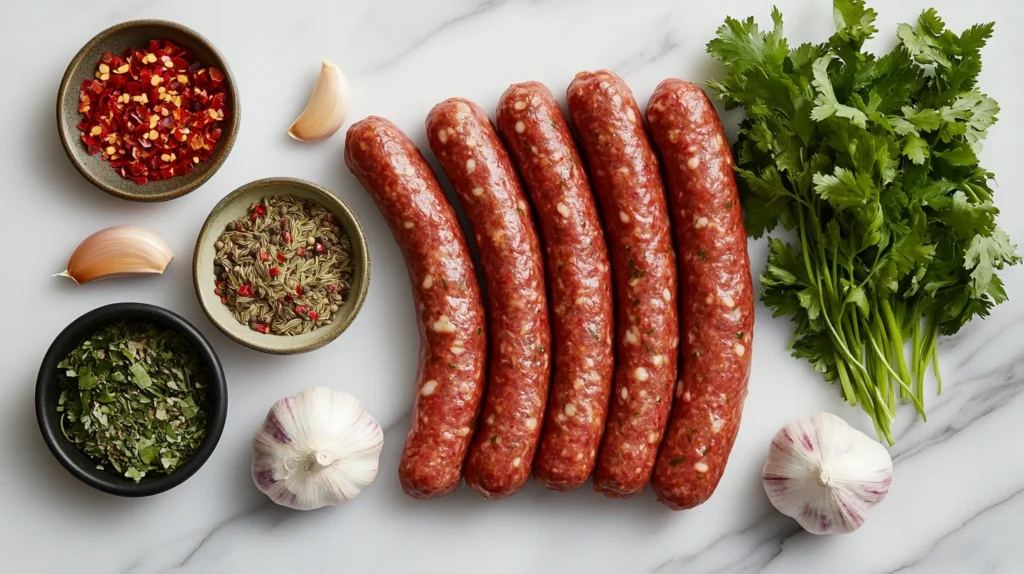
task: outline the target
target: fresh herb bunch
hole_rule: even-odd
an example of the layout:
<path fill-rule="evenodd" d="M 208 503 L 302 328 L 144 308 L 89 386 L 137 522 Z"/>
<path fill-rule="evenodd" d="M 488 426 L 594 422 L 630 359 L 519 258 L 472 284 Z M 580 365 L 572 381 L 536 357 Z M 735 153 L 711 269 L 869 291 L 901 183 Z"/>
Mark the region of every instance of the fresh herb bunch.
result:
<path fill-rule="evenodd" d="M 58 365 L 61 390 L 57 410 L 62 413 L 61 425 L 64 435 L 86 454 L 98 462 L 97 468 L 115 471 L 137 482 L 148 473 L 169 474 L 194 453 L 207 433 L 207 417 L 204 410 L 207 386 L 206 372 L 189 342 L 178 333 L 146 323 L 118 322 L 101 328 L 78 346 Z"/>
<path fill-rule="evenodd" d="M 999 105 L 977 88 L 982 48 L 993 33 L 993 23 L 973 26 L 959 35 L 949 31 L 934 10 L 923 11 L 915 28 L 903 23 L 896 29 L 900 44 L 880 59 L 861 48 L 876 33 L 874 12 L 860 0 L 834 0 L 835 33 L 826 43 L 788 47 L 780 11 L 772 9 L 773 31 L 760 32 L 752 17 L 742 22 L 729 17 L 708 46 L 709 53 L 728 67 L 727 77 L 708 84 L 720 93 L 726 107 L 746 109 L 736 146 L 737 166 L 749 234 L 757 239 L 780 225 L 800 238 L 796 246 L 771 237 L 767 269 L 761 277 L 763 302 L 778 316 L 790 316 L 797 325 L 791 345 L 794 356 L 807 359 L 830 382 L 840 381 L 844 398 L 852 405 L 860 404 L 871 417 L 879 435 L 893 445 L 891 429 L 898 397 L 910 400 L 924 418 L 923 382 L 928 365 L 932 364 L 942 392 L 935 342 L 939 334 L 954 334 L 974 316 L 984 317 L 1007 296 L 995 270 L 1021 262 L 1007 234 L 996 225 L 990 172 L 979 166 L 978 156 L 988 128 L 995 124 Z M 912 348 L 908 362 L 903 345 L 909 340 Z"/>

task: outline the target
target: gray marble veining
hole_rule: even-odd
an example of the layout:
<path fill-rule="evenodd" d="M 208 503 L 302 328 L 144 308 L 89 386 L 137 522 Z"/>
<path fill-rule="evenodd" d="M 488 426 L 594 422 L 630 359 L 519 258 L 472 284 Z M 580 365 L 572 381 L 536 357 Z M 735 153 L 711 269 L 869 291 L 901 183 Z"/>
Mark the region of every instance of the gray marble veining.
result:
<path fill-rule="evenodd" d="M 322 57 L 345 69 L 353 91 L 352 120 L 371 114 L 390 117 L 423 145 L 422 120 L 432 105 L 449 96 L 469 97 L 491 110 L 508 83 L 537 78 L 560 95 L 577 70 L 609 67 L 628 79 L 642 107 L 658 81 L 672 75 L 702 82 L 720 72 L 703 48 L 727 15 L 768 20 L 768 0 L 723 0 L 693 5 L 675 0 L 640 2 L 569 0 L 369 0 L 229 3 L 192 0 L 156 4 L 115 0 L 89 5 L 60 0 L 5 4 L 0 17 L 0 42 L 8 81 L 0 92 L 0 171 L 5 177 L 5 235 L 17 279 L 3 282 L 9 325 L 0 335 L 0 363 L 8 367 L 0 400 L 0 571 L 150 574 L 289 572 L 687 573 L 1008 573 L 1021 571 L 1024 500 L 1024 397 L 1024 267 L 1001 272 L 1011 301 L 940 344 L 944 393 L 927 397 L 928 423 L 904 407 L 897 420 L 893 490 L 859 532 L 843 537 L 814 537 L 770 507 L 758 477 L 771 435 L 787 419 L 828 409 L 870 433 L 867 419 L 784 349 L 792 327 L 758 306 L 752 384 L 739 439 L 720 489 L 707 505 L 681 514 L 660 508 L 650 491 L 631 501 L 609 501 L 587 489 L 562 495 L 532 484 L 509 500 L 488 504 L 464 488 L 440 501 L 413 501 L 400 493 L 395 470 L 407 427 L 418 342 L 405 270 L 397 247 L 369 199 L 342 166 L 342 137 L 312 147 L 291 141 L 283 132 L 304 104 Z M 174 491 L 149 499 L 124 500 L 93 492 L 66 474 L 39 440 L 31 410 L 31 383 L 43 350 L 71 318 L 104 303 L 126 300 L 154 302 L 182 313 L 208 335 L 223 359 L 232 395 L 228 426 L 214 456 L 196 476 Z M 171 18 L 201 31 L 225 53 L 240 85 L 245 121 L 229 161 L 207 185 L 186 198 L 159 205 L 125 204 L 89 188 L 64 158 L 53 127 L 52 103 L 63 67 L 90 35 L 120 20 L 147 17 Z M 373 283 L 364 310 L 348 333 L 323 350 L 299 357 L 271 357 L 240 348 L 206 323 L 192 292 L 188 261 L 200 223 L 220 197 L 245 182 L 272 175 L 300 176 L 331 188 L 353 207 L 368 232 L 373 262 Z M 248 473 L 251 435 L 273 401 L 313 384 L 329 385 L 356 394 L 387 429 L 379 479 L 348 507 L 301 513 L 274 506 L 253 487 Z M 997 194 L 1003 226 L 1017 243 L 1024 243 L 1024 194 L 1020 193 L 1018 135 L 1024 131 L 1024 76 L 1018 72 L 1024 37 L 1012 28 L 1024 17 L 1020 3 L 999 0 L 875 2 L 883 37 L 874 48 L 890 46 L 896 25 L 932 5 L 957 30 L 979 21 L 996 20 L 996 36 L 984 52 L 983 89 L 1002 103 L 1002 112 L 982 155 L 984 165 L 999 175 Z M 78 240 L 101 227 L 124 223 L 144 224 L 162 234 L 179 257 L 162 278 L 116 281 L 76 288 L 51 278 Z M 820 41 L 831 33 L 828 1 L 779 0 L 792 41 Z M 764 267 L 765 243 L 750 241 L 754 273 Z M 739 116 L 725 116 L 731 134 Z"/>

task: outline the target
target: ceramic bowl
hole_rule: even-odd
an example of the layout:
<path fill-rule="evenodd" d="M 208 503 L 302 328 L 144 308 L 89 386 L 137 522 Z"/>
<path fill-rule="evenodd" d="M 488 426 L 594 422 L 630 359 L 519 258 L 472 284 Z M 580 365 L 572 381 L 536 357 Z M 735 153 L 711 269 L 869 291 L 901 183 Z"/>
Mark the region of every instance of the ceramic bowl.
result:
<path fill-rule="evenodd" d="M 87 43 L 72 59 L 64 75 L 58 92 L 56 113 L 59 134 L 65 151 L 73 164 L 83 176 L 95 186 L 112 195 L 129 200 L 149 202 L 170 200 L 185 195 L 203 184 L 218 170 L 232 149 L 240 123 L 241 110 L 237 89 L 231 72 L 224 58 L 208 40 L 191 29 L 175 23 L 161 20 L 138 20 L 118 24 L 101 32 Z M 187 174 L 140 185 L 119 175 L 100 155 L 89 155 L 77 126 L 83 118 L 78 109 L 82 81 L 94 78 L 100 58 L 105 51 L 120 55 L 128 47 L 136 48 L 147 45 L 152 39 L 165 39 L 191 50 L 197 59 L 205 65 L 216 67 L 224 72 L 228 106 L 228 115 L 221 125 L 222 135 L 213 150 L 212 156 Z"/>
<path fill-rule="evenodd" d="M 251 182 L 232 192 L 215 206 L 201 229 L 194 252 L 193 267 L 194 286 L 201 305 L 210 320 L 226 335 L 237 342 L 259 351 L 272 354 L 295 354 L 315 350 L 332 341 L 348 328 L 362 307 L 370 282 L 370 260 L 365 235 L 357 218 L 350 208 L 330 191 L 313 183 L 291 178 L 270 178 Z M 350 238 L 353 273 L 349 295 L 330 323 L 304 334 L 289 336 L 259 333 L 235 319 L 229 307 L 223 304 L 214 292 L 216 288 L 213 268 L 216 255 L 214 244 L 227 224 L 248 214 L 251 206 L 267 197 L 276 195 L 291 195 L 318 203 L 334 214 L 340 226 Z"/>
<path fill-rule="evenodd" d="M 35 405 L 37 421 L 44 440 L 55 457 L 72 475 L 92 487 L 111 494 L 128 497 L 141 497 L 161 493 L 182 483 L 194 474 L 207 460 L 214 450 L 221 436 L 226 420 L 228 399 L 225 378 L 219 359 L 207 339 L 189 322 L 175 313 L 160 307 L 139 303 L 116 303 L 96 309 L 78 318 L 65 328 L 52 343 L 42 362 L 36 382 Z M 206 369 L 209 381 L 206 410 L 208 417 L 208 433 L 194 454 L 170 474 L 147 476 L 137 483 L 132 480 L 105 470 L 98 469 L 96 462 L 85 455 L 64 435 L 61 426 L 61 414 L 56 410 L 60 393 L 58 374 L 58 364 L 87 337 L 105 325 L 125 319 L 145 321 L 177 331 L 189 341 Z"/>

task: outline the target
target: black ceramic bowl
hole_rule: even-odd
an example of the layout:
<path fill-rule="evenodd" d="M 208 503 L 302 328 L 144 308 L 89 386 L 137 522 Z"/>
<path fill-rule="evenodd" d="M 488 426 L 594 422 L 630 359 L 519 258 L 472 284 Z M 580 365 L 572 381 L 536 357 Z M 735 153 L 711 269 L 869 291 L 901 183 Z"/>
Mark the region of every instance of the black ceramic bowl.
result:
<path fill-rule="evenodd" d="M 46 353 L 37 378 L 35 404 L 37 420 L 45 442 L 58 461 L 79 480 L 99 490 L 119 496 L 138 497 L 153 495 L 166 491 L 184 482 L 202 466 L 213 452 L 222 434 L 227 414 L 227 389 L 224 375 L 219 359 L 207 339 L 190 323 L 175 313 L 157 306 L 139 303 L 117 303 L 98 308 L 76 319 L 59 334 Z M 208 434 L 193 455 L 170 474 L 147 476 L 137 483 L 127 478 L 96 468 L 97 464 L 65 437 L 61 428 L 61 415 L 56 411 L 59 395 L 58 364 L 88 336 L 104 325 L 124 319 L 145 321 L 180 332 L 192 345 L 208 372 L 209 384 L 207 395 Z"/>

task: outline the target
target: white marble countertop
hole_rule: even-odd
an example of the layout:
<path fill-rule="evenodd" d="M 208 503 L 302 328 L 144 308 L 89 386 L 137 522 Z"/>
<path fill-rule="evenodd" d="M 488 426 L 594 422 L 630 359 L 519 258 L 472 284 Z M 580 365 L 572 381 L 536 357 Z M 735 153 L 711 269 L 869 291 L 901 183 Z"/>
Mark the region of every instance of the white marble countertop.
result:
<path fill-rule="evenodd" d="M 813 537 L 771 508 L 758 476 L 773 432 L 787 419 L 828 409 L 870 433 L 868 420 L 784 349 L 792 328 L 758 303 L 753 375 L 741 432 L 722 485 L 709 503 L 689 512 L 673 513 L 658 505 L 650 491 L 632 501 L 609 501 L 589 490 L 560 495 L 531 484 L 512 499 L 490 504 L 466 489 L 440 500 L 417 502 L 401 494 L 395 470 L 408 423 L 418 343 L 405 268 L 396 245 L 369 198 L 342 165 L 342 136 L 316 146 L 290 141 L 284 130 L 304 104 L 323 57 L 347 72 L 355 96 L 351 119 L 373 114 L 390 117 L 426 149 L 422 122 L 431 105 L 449 96 L 466 96 L 490 110 L 508 83 L 534 79 L 561 93 L 576 71 L 605 67 L 624 75 L 643 106 L 658 81 L 671 75 L 701 81 L 721 73 L 703 49 L 727 14 L 768 22 L 769 0 L 655 1 L 456 0 L 175 2 L 33 0 L 0 7 L 0 50 L 4 64 L 0 103 L 0 174 L 5 245 L 0 363 L 5 370 L 0 403 L 0 570 L 11 572 L 145 573 L 266 572 L 688 572 L 1020 572 L 1024 488 L 1024 347 L 1024 266 L 1002 273 L 1011 301 L 939 344 L 946 392 L 928 398 L 930 419 L 924 425 L 905 409 L 899 413 L 893 489 L 862 530 L 849 536 Z M 69 475 L 49 454 L 36 427 L 31 398 L 40 359 L 54 336 L 74 317 L 103 304 L 133 299 L 165 306 L 189 318 L 210 338 L 223 360 L 230 387 L 229 419 L 221 443 L 207 464 L 183 486 L 149 499 L 121 499 L 92 490 Z M 169 203 L 146 205 L 117 200 L 91 187 L 70 165 L 57 138 L 53 111 L 56 90 L 67 62 L 93 34 L 119 21 L 149 17 L 177 20 L 209 37 L 226 56 L 238 81 L 244 113 L 239 140 L 223 168 L 198 191 Z M 200 311 L 190 282 L 191 252 L 202 221 L 218 199 L 245 182 L 268 176 L 296 176 L 328 186 L 353 207 L 366 228 L 372 252 L 373 280 L 366 306 L 348 333 L 324 349 L 303 356 L 275 357 L 248 350 L 222 336 Z M 302 513 L 276 507 L 254 488 L 249 474 L 250 440 L 272 402 L 312 384 L 330 385 L 358 395 L 387 430 L 379 480 L 347 507 Z M 995 19 L 996 35 L 986 50 L 982 87 L 1003 105 L 982 159 L 999 177 L 1003 226 L 1017 243 L 1024 243 L 1024 194 L 1018 189 L 1024 81 L 1019 64 L 1024 38 L 1016 29 L 1024 10 L 1010 0 L 915 0 L 896 3 L 877 0 L 883 49 L 893 42 L 896 22 L 913 21 L 922 7 L 935 6 L 954 30 Z M 60 270 L 77 242 L 98 228 L 127 223 L 146 225 L 163 235 L 178 256 L 164 277 L 113 281 L 78 288 L 49 274 Z M 828 0 L 779 0 L 791 39 L 821 41 L 833 32 Z M 750 242 L 755 274 L 764 266 L 765 244 Z"/>

